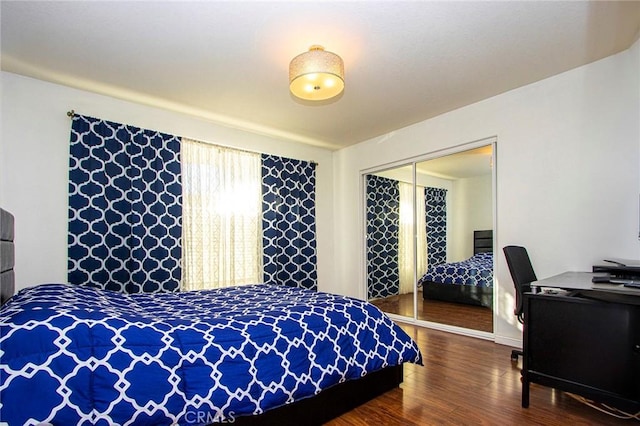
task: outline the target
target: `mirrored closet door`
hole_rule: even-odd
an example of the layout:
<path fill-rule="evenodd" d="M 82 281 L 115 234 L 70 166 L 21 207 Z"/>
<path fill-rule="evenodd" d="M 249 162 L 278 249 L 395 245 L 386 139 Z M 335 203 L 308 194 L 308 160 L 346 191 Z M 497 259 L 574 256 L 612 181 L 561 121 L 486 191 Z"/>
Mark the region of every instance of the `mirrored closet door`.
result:
<path fill-rule="evenodd" d="M 421 321 L 489 333 L 493 333 L 493 281 L 494 167 L 494 144 L 489 141 L 487 145 L 477 144 L 443 156 L 420 159 L 389 169 L 363 173 L 366 208 L 366 280 L 368 299 L 387 313 Z"/>
<path fill-rule="evenodd" d="M 413 318 L 415 300 L 414 249 L 413 228 L 414 230 L 413 164 L 365 175 L 366 236 L 367 292 L 369 300 L 388 313 Z"/>

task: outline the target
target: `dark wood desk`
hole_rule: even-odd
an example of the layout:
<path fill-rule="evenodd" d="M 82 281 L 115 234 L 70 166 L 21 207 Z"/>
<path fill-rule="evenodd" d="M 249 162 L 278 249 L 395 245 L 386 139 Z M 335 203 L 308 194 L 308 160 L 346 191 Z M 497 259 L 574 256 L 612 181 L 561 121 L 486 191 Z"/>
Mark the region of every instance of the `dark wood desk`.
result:
<path fill-rule="evenodd" d="M 591 292 L 595 295 L 619 294 L 640 297 L 640 289 L 627 287 L 622 284 L 596 283 L 591 282 L 594 276 L 602 275 L 602 273 L 580 272 L 564 272 L 564 273 L 540 280 L 531 283 L 532 292 L 536 293 L 541 291 L 544 288 L 557 288 L 569 291 Z"/>
<path fill-rule="evenodd" d="M 536 293 L 526 293 L 524 299 L 524 351 L 522 377 L 522 407 L 529 407 L 529 383 L 536 383 L 581 395 L 587 398 L 633 412 L 640 410 L 640 290 L 615 285 L 591 283 L 592 273 L 570 272 L 532 283 L 532 288 Z M 547 287 L 566 290 L 554 293 L 544 291 Z"/>

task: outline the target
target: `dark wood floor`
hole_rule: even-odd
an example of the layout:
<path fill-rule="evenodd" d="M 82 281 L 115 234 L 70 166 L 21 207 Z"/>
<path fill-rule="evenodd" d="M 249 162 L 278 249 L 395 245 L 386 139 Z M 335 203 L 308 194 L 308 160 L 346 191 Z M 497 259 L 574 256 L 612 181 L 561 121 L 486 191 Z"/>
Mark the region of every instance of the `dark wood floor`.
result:
<path fill-rule="evenodd" d="M 493 333 L 493 313 L 491 309 L 485 307 L 445 302 L 434 300 L 424 300 L 421 293 L 418 294 L 417 314 L 417 318 L 421 320 L 434 322 L 482 331 Z M 413 317 L 413 293 L 409 293 L 401 295 L 389 297 L 372 301 L 371 303 L 377 306 L 384 312 L 406 316 Z"/>
<path fill-rule="evenodd" d="M 636 420 L 621 420 L 602 413 L 581 403 L 564 393 L 535 384 L 531 385 L 530 408 L 521 408 L 520 362 L 514 365 L 510 360 L 511 348 L 488 341 L 410 325 L 402 324 L 402 328 L 416 340 L 422 352 L 425 367 L 405 363 L 404 382 L 399 388 L 392 390 L 328 423 L 329 426 L 363 425 L 521 425 L 526 424 L 549 425 L 638 425 Z"/>

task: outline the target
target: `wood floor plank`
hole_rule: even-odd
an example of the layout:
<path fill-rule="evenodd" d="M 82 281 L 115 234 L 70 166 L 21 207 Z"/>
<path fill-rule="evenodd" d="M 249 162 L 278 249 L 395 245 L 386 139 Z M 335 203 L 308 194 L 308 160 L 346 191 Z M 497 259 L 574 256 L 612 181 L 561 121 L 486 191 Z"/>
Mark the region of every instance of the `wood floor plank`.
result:
<path fill-rule="evenodd" d="M 405 364 L 404 381 L 400 388 L 392 390 L 328 423 L 329 426 L 399 425 L 563 425 L 637 425 L 638 421 L 617 419 L 602 413 L 577 401 L 565 393 L 535 384 L 531 385 L 530 408 L 521 408 L 520 362 L 514 365 L 510 360 L 511 348 L 488 341 L 401 323 L 402 328 L 417 341 L 423 355 L 425 366 Z"/>

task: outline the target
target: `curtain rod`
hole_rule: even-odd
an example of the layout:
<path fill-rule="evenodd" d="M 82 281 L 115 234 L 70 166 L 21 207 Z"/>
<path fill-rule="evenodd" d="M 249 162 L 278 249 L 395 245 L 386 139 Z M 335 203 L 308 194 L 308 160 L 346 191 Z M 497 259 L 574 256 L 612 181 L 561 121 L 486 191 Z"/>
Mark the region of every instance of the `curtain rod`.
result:
<path fill-rule="evenodd" d="M 262 153 L 255 151 L 248 150 L 244 149 L 221 145 L 213 143 L 187 138 L 193 141 L 200 143 L 223 147 L 224 148 L 236 149 L 237 150 L 251 153 L 262 154 Z M 73 109 L 69 111 L 67 111 L 66 115 L 71 118 L 72 118 L 76 115 L 74 110 Z M 319 163 L 313 160 L 312 160 L 308 162 L 317 166 L 319 165 Z"/>
<path fill-rule="evenodd" d="M 247 149 L 239 148 L 231 146 L 213 142 L 209 142 L 191 138 L 187 137 L 182 137 L 196 143 L 211 146 L 217 147 L 225 149 L 229 149 L 252 154 L 265 154 L 258 151 Z M 317 166 L 320 164 L 313 160 L 299 160 L 302 161 L 306 161 Z M 288 157 L 282 157 L 285 158 L 290 158 Z"/>

